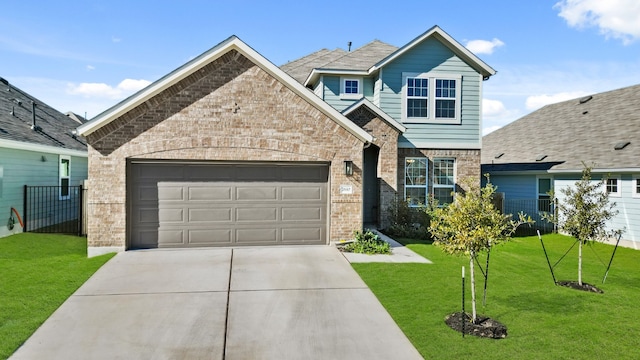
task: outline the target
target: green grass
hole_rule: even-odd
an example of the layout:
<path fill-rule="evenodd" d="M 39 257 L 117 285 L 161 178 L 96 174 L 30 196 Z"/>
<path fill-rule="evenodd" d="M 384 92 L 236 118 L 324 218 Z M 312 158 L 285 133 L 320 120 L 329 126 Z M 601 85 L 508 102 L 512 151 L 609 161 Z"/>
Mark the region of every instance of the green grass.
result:
<path fill-rule="evenodd" d="M 0 239 L 0 359 L 8 358 L 56 309 L 100 267 L 114 255 L 111 254 L 87 259 L 86 238 L 64 235 L 23 233 Z"/>
<path fill-rule="evenodd" d="M 603 290 L 604 294 L 589 293 L 554 285 L 540 242 L 537 237 L 521 237 L 496 247 L 491 254 L 486 307 L 482 306 L 482 278 L 477 279 L 478 312 L 501 322 L 508 327 L 508 338 L 499 340 L 468 336 L 462 339 L 461 334 L 449 328 L 444 322 L 445 315 L 461 310 L 461 265 L 467 268 L 466 311 L 471 309 L 467 259 L 447 255 L 431 244 L 409 241 L 408 247 L 431 260 L 435 264 L 399 264 L 377 263 L 353 264 L 353 266 L 423 356 L 429 359 L 478 359 L 489 358 L 512 359 L 637 359 L 640 342 L 640 251 L 619 247 L 604 285 L 602 279 L 614 246 L 599 244 L 584 248 L 583 281 L 595 285 Z M 559 235 L 548 235 L 543 238 L 553 265 L 573 244 L 574 239 Z M 577 280 L 577 245 L 554 269 L 557 280 Z"/>

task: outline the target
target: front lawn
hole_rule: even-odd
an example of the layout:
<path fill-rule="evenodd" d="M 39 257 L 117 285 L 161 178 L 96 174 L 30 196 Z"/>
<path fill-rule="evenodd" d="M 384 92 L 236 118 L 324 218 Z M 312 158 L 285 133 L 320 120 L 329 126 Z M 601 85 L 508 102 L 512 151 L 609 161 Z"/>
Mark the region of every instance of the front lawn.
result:
<path fill-rule="evenodd" d="M 372 263 L 352 264 L 356 270 L 423 356 L 430 359 L 637 359 L 640 329 L 640 251 L 619 247 L 605 284 L 601 282 L 614 246 L 595 244 L 592 248 L 584 247 L 583 281 L 601 288 L 605 294 L 589 293 L 554 285 L 538 237 L 521 237 L 494 248 L 491 257 L 486 308 L 482 306 L 482 277 L 477 281 L 478 313 L 487 315 L 508 326 L 508 338 L 499 340 L 467 336 L 463 339 L 460 333 L 449 328 L 444 322 L 445 315 L 461 310 L 461 265 L 467 268 L 466 311 L 471 310 L 467 259 L 445 255 L 440 249 L 430 244 L 408 241 L 408 247 L 431 260 L 434 264 L 404 264 Z M 544 240 L 553 265 L 575 241 L 563 235 L 546 235 Z M 577 280 L 577 245 L 554 270 L 558 280 Z"/>
<path fill-rule="evenodd" d="M 86 238 L 73 236 L 45 234 L 23 233 L 0 239 L 0 359 L 6 359 L 78 288 L 99 268 L 114 255 L 112 254 L 87 259 Z"/>

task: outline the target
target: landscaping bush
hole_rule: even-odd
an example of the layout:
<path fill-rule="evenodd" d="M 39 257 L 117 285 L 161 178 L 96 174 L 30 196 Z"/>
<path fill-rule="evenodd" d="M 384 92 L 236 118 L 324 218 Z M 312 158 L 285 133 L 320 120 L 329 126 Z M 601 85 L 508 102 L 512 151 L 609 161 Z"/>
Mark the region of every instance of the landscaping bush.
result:
<path fill-rule="evenodd" d="M 409 206 L 408 202 L 401 199 L 395 198 L 392 202 L 388 209 L 390 225 L 383 230 L 389 236 L 397 237 L 423 239 L 432 239 L 428 230 L 431 218 L 431 209 L 438 206 L 434 202 L 435 200 L 424 206 L 418 207 L 413 207 Z"/>
<path fill-rule="evenodd" d="M 343 251 L 356 253 L 373 254 L 391 254 L 390 244 L 383 240 L 376 234 L 369 230 L 363 232 L 358 230 L 354 232 L 355 241 L 344 246 Z"/>

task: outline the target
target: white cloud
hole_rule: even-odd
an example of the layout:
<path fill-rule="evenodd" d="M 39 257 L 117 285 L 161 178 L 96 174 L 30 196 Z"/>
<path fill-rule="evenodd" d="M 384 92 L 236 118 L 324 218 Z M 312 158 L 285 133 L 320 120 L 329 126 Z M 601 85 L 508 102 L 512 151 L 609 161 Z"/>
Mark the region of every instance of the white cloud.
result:
<path fill-rule="evenodd" d="M 69 84 L 67 90 L 68 93 L 72 95 L 80 95 L 86 98 L 105 98 L 117 100 L 121 99 L 149 85 L 151 82 L 146 80 L 124 79 L 115 88 L 105 83 L 91 83 Z"/>
<path fill-rule="evenodd" d="M 95 70 L 95 67 L 91 65 L 87 65 L 86 68 L 89 72 L 90 71 Z"/>
<path fill-rule="evenodd" d="M 504 45 L 505 43 L 495 37 L 492 41 L 484 40 L 471 40 L 467 42 L 466 47 L 467 49 L 476 54 L 492 54 L 495 49 Z"/>
<path fill-rule="evenodd" d="M 114 36 L 113 38 L 112 36 L 112 42 L 114 43 L 118 43 L 122 41 L 122 39 Z"/>
<path fill-rule="evenodd" d="M 494 125 L 496 126 L 492 126 L 483 128 L 482 136 L 483 134 L 483 136 L 488 134 L 496 130 L 497 130 L 503 126 L 499 125 Z"/>
<path fill-rule="evenodd" d="M 550 95 L 546 94 L 538 95 L 534 95 L 527 97 L 525 104 L 527 109 L 531 111 L 538 109 L 546 105 L 560 102 L 573 99 L 587 95 L 588 93 L 584 91 L 575 91 L 573 92 L 562 92 Z"/>
<path fill-rule="evenodd" d="M 505 113 L 506 109 L 503 103 L 498 100 L 484 99 L 482 100 L 483 112 L 483 117 L 490 116 L 498 116 Z"/>
<path fill-rule="evenodd" d="M 559 16 L 565 19 L 570 27 L 581 28 L 594 26 L 598 27 L 601 33 L 608 37 L 622 40 L 623 44 L 628 44 L 640 37 L 640 2 L 636 0 L 562 0 L 554 5 L 554 9 L 560 9 Z"/>

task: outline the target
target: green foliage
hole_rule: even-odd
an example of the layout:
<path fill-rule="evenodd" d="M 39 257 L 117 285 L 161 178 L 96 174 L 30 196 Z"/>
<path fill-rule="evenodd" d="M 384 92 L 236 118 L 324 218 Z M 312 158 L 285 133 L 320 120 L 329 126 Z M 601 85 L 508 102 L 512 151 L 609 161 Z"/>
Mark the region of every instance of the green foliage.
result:
<path fill-rule="evenodd" d="M 543 214 L 543 218 L 558 225 L 561 231 L 574 237 L 583 243 L 594 241 L 602 241 L 620 234 L 623 230 L 606 230 L 606 223 L 619 212 L 615 209 L 616 202 L 610 202 L 608 195 L 605 190 L 606 178 L 596 182 L 591 181 L 591 168 L 585 165 L 582 174 L 581 180 L 575 183 L 575 187 L 567 187 L 560 190 L 565 197 L 563 202 L 559 202 L 557 216 L 550 214 Z"/>
<path fill-rule="evenodd" d="M 391 254 L 390 244 L 383 240 L 376 234 L 369 230 L 363 232 L 358 230 L 353 233 L 355 241 L 344 246 L 343 251 L 356 253 L 371 254 Z"/>
<path fill-rule="evenodd" d="M 493 205 L 493 195 L 497 188 L 490 183 L 481 189 L 477 184 L 477 180 L 469 178 L 463 181 L 469 190 L 464 193 L 456 194 L 454 202 L 445 207 L 434 209 L 429 229 L 436 245 L 449 254 L 474 256 L 480 252 L 487 250 L 492 246 L 507 240 L 520 224 L 533 222 L 530 217 L 526 217 L 523 213 L 519 214 L 518 220 L 513 220 L 511 215 L 504 215 Z"/>
<path fill-rule="evenodd" d="M 593 279 L 605 293 L 595 294 L 554 285 L 537 236 L 517 237 L 491 250 L 490 293 L 492 300 L 478 310 L 508 326 L 508 337 L 502 340 L 490 340 L 473 336 L 461 338 L 461 334 L 448 328 L 444 323 L 444 315 L 461 310 L 460 267 L 469 263 L 465 258 L 448 255 L 434 245 L 399 239 L 412 250 L 432 261 L 432 264 L 361 263 L 351 264 L 425 359 L 511 359 L 637 359 L 640 310 L 638 303 L 640 296 L 640 251 L 621 247 L 617 249 L 612 268 L 604 285 L 600 283 L 606 267 L 598 259 L 608 260 L 612 253 L 613 246 L 597 242 L 585 254 L 585 270 L 596 275 Z M 559 259 L 576 240 L 559 234 L 542 235 L 549 255 L 553 259 Z M 554 270 L 559 277 L 565 278 L 574 272 L 573 264 L 560 262 Z M 468 292 L 465 301 L 467 310 L 471 308 L 471 300 Z M 568 256 L 576 255 L 576 246 Z"/>
<path fill-rule="evenodd" d="M 434 199 L 424 206 L 420 207 L 411 207 L 408 202 L 401 199 L 395 198 L 390 205 L 388 209 L 390 225 L 384 230 L 388 235 L 396 237 L 403 237 L 425 239 L 430 239 L 430 234 L 428 230 L 431 218 L 430 213 L 428 210 L 434 206 L 438 207 Z"/>

